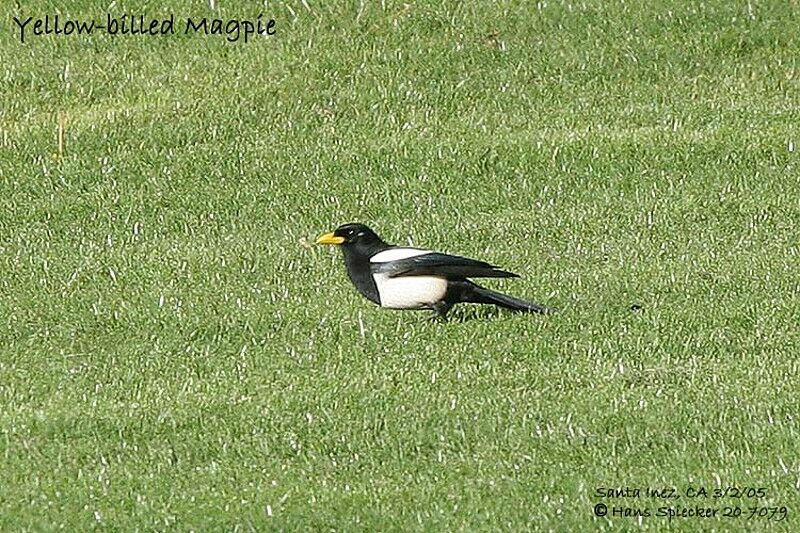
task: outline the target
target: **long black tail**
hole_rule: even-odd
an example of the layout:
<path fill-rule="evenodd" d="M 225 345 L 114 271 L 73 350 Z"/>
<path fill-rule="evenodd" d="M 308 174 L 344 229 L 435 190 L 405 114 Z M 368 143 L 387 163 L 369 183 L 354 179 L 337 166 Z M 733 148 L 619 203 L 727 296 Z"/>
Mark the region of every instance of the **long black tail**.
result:
<path fill-rule="evenodd" d="M 530 302 L 490 290 L 470 282 L 471 288 L 463 293 L 464 302 L 496 305 L 515 312 L 522 312 L 546 314 L 555 312 L 555 309 L 544 306 L 536 303 Z"/>

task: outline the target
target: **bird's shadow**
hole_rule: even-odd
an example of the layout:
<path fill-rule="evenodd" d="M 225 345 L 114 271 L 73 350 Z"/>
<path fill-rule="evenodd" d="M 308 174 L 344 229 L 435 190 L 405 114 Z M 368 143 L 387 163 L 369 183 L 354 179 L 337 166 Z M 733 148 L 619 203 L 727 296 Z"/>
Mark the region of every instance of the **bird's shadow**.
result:
<path fill-rule="evenodd" d="M 497 309 L 482 308 L 477 306 L 460 306 L 450 312 L 444 319 L 435 314 L 430 314 L 424 320 L 430 322 L 449 323 L 465 323 L 477 320 L 480 321 L 492 321 L 503 318 L 506 315 L 513 315 L 513 313 Z"/>

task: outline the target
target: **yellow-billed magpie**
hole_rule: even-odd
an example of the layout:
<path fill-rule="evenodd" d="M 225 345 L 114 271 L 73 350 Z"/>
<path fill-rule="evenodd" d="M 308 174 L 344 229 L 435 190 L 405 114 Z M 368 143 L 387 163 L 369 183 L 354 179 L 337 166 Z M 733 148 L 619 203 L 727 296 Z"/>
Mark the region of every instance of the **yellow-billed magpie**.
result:
<path fill-rule="evenodd" d="M 443 319 L 454 304 L 463 303 L 493 304 L 516 312 L 548 313 L 554 310 L 544 306 L 502 294 L 477 285 L 467 278 L 474 277 L 514 278 L 518 275 L 498 268 L 486 262 L 416 248 L 392 246 L 383 241 L 373 230 L 363 224 L 349 223 L 319 237 L 316 244 L 339 245 L 342 249 L 349 278 L 362 295 L 379 306 L 394 309 L 431 309 Z"/>

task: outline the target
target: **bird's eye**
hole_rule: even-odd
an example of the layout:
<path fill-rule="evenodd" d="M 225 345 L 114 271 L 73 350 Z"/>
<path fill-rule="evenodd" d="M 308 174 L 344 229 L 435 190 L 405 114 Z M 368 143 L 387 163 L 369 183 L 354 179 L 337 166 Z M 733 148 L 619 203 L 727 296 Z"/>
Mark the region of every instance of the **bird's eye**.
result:
<path fill-rule="evenodd" d="M 357 236 L 360 237 L 364 236 L 364 232 L 362 231 L 358 233 Z"/>

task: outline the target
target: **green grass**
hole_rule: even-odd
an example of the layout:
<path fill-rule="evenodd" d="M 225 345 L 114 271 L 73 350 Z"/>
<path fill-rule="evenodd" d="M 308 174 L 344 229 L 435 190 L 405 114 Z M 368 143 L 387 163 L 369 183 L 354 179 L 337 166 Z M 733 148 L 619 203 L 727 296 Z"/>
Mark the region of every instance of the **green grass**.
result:
<path fill-rule="evenodd" d="M 593 517 L 596 487 L 766 487 L 765 499 L 679 499 L 675 505 L 788 506 L 788 520 L 644 518 L 645 529 L 796 530 L 800 524 L 800 332 L 799 4 L 793 2 L 451 2 L 336 2 L 268 2 L 264 14 L 277 20 L 277 36 L 244 44 L 213 37 L 38 37 L 20 45 L 11 16 L 53 14 L 62 2 L 20 2 L 0 22 L 0 301 L 0 530 L 243 530 L 615 530 L 639 527 L 636 518 Z M 353 220 L 367 222 L 389 240 L 479 257 L 524 275 L 521 280 L 486 284 L 561 309 L 554 317 L 516 316 L 462 305 L 447 323 L 425 321 L 425 313 L 380 311 L 355 293 L 334 250 L 309 246 L 316 235 Z M 205 2 L 182 1 L 165 10 L 152 1 L 110 9 L 180 17 L 212 15 Z M 84 0 L 59 9 L 63 16 L 102 19 L 106 8 Z M 217 16 L 254 17 L 253 3 L 218 1 Z M 56 131 L 59 113 L 66 117 L 66 152 L 57 158 Z M 608 505 L 656 508 L 652 501 L 619 498 Z"/>

